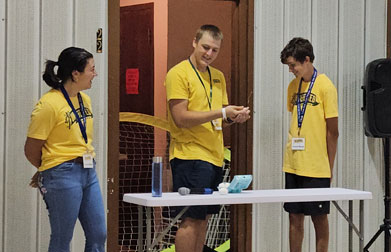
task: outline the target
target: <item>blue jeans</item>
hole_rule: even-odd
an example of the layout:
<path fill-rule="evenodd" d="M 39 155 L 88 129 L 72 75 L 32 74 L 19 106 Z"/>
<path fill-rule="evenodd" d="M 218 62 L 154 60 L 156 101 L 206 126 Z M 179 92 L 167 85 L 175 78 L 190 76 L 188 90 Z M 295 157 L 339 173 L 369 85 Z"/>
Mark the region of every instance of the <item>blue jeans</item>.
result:
<path fill-rule="evenodd" d="M 76 220 L 79 219 L 86 237 L 85 252 L 101 252 L 105 251 L 106 232 L 105 214 L 102 197 L 95 169 L 95 167 L 90 169 L 84 168 L 82 164 L 73 162 L 66 162 L 42 172 L 41 173 L 41 190 L 48 210 L 51 229 L 51 234 L 49 248 L 49 252 L 69 252 Z"/>

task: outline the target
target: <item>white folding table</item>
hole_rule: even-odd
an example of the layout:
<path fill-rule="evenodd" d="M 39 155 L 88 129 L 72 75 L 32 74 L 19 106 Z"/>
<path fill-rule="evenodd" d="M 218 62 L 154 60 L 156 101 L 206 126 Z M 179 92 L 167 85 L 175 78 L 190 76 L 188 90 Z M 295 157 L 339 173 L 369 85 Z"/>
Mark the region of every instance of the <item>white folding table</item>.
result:
<path fill-rule="evenodd" d="M 132 193 L 124 194 L 123 201 L 138 205 L 139 236 L 138 247 L 140 252 L 142 248 L 142 228 L 143 206 L 146 206 L 147 228 L 147 234 L 146 243 L 147 251 L 152 251 L 154 247 L 159 240 L 157 237 L 154 242 L 151 242 L 151 207 L 178 206 L 211 205 L 253 204 L 260 203 L 302 202 L 315 201 L 331 201 L 337 209 L 349 223 L 349 251 L 352 251 L 352 229 L 359 236 L 359 251 L 363 251 L 364 211 L 364 204 L 363 200 L 372 199 L 372 194 L 371 192 L 341 188 L 319 188 L 317 189 L 283 189 L 261 190 L 246 190 L 239 193 L 231 193 L 226 195 L 222 195 L 217 192 L 207 195 L 194 194 L 183 196 L 178 193 L 173 192 L 169 193 L 163 193 L 162 197 L 152 197 L 151 193 Z M 353 200 L 359 200 L 359 228 L 355 226 L 352 219 L 353 215 Z M 343 211 L 336 202 L 340 200 L 348 200 L 349 204 L 348 215 Z M 163 232 L 167 232 L 187 209 L 186 206 L 182 211 Z"/>

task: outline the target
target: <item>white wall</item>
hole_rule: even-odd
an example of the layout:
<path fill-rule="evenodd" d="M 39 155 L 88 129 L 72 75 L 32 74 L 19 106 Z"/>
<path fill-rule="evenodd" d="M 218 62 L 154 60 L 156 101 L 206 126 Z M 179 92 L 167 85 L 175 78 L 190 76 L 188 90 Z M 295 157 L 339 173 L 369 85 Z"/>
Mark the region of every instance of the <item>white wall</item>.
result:
<path fill-rule="evenodd" d="M 3 129 L 4 129 L 5 115 L 5 68 L 6 64 L 5 63 L 5 32 L 6 34 L 5 26 L 5 22 L 6 14 L 5 9 L 6 3 L 5 5 L 5 0 L 0 0 L 0 129 Z M 4 251 L 3 247 L 4 241 L 4 219 L 5 221 L 4 214 L 4 210 L 3 204 L 1 204 L 0 213 L 0 222 L 1 226 L 0 233 L 0 250 Z M 4 130 L 0 130 L 0 164 L 4 163 L 4 137 L 5 135 Z M 0 190 L 0 202 L 4 202 L 4 180 L 1 180 L 0 185 L 1 183 Z M 4 178 L 4 171 L 5 173 L 4 165 L 2 165 L 0 169 L 0 178 Z"/>
<path fill-rule="evenodd" d="M 283 153 L 289 127 L 289 114 L 286 110 L 286 91 L 290 80 L 294 77 L 280 61 L 280 52 L 291 38 L 298 36 L 306 37 L 313 43 L 315 56 L 314 64 L 320 72 L 326 73 L 338 89 L 339 99 L 339 126 L 340 136 L 332 186 L 371 191 L 373 195 L 373 200 L 365 202 L 365 228 L 364 239 L 365 245 L 382 223 L 384 215 L 383 194 L 383 177 L 382 145 L 379 139 L 368 138 L 363 135 L 362 94 L 361 88 L 366 64 L 375 59 L 386 57 L 386 0 L 367 1 L 363 0 L 330 0 L 326 1 L 306 0 L 255 0 L 255 16 L 254 117 L 254 189 L 284 188 L 284 183 L 282 169 Z M 254 205 L 253 228 L 253 251 L 288 251 L 288 215 L 282 209 L 282 204 Z M 330 222 L 330 244 L 329 251 L 348 251 L 348 224 L 332 205 L 331 207 Z M 306 218 L 303 252 L 315 251 L 315 239 L 313 227 L 308 218 Z M 383 251 L 383 235 L 371 246 L 371 251 Z M 358 251 L 358 240 L 355 235 L 353 251 Z M 358 203 L 355 202 L 355 222 L 358 220 Z M 343 209 L 347 212 L 347 202 L 339 202 Z"/>
<path fill-rule="evenodd" d="M 107 101 L 107 5 L 106 1 L 102 0 L 64 1 L 60 0 L 43 1 L 0 0 L 0 129 L 0 203 L 1 226 L 0 231 L 0 251 L 24 251 L 39 252 L 47 250 L 50 233 L 46 208 L 37 190 L 31 189 L 28 185 L 30 178 L 34 173 L 36 169 L 24 159 L 23 148 L 31 112 L 34 105 L 42 94 L 46 92 L 48 88 L 41 78 L 45 60 L 50 59 L 56 60 L 61 50 L 69 46 L 82 47 L 94 54 L 95 61 L 98 77 L 94 79 L 92 89 L 86 92 L 91 96 L 94 116 L 95 137 L 94 142 L 97 153 L 98 172 L 104 197 L 106 199 L 106 189 Z M 72 251 L 82 251 L 84 247 L 84 235 L 78 223 L 72 244 Z M 103 53 L 96 53 L 96 33 L 99 27 L 103 29 Z"/>
<path fill-rule="evenodd" d="M 340 137 L 333 186 L 367 190 L 373 193 L 374 199 L 365 203 L 365 243 L 376 232 L 384 216 L 383 196 L 384 174 L 381 142 L 377 139 L 367 138 L 363 135 L 361 106 L 362 102 L 361 85 L 366 64 L 376 58 L 385 57 L 386 0 L 367 1 L 363 0 L 255 0 L 255 26 L 254 141 L 254 189 L 283 188 L 282 159 L 290 118 L 286 110 L 286 88 L 292 77 L 280 62 L 279 55 L 285 44 L 294 36 L 308 37 L 313 43 L 315 51 L 315 64 L 319 71 L 327 73 L 338 89 L 340 110 Z M 95 146 L 97 150 L 98 171 L 103 192 L 106 199 L 107 105 L 107 3 L 103 0 L 64 1 L 60 0 L 42 1 L 0 0 L 0 179 L 0 251 L 23 251 L 39 252 L 47 250 L 50 231 L 45 206 L 38 192 L 26 186 L 35 171 L 23 156 L 23 149 L 30 113 L 35 103 L 48 88 L 41 79 L 44 61 L 48 59 L 56 59 L 61 50 L 71 45 L 83 47 L 94 54 L 98 77 L 94 79 L 93 88 L 87 92 L 92 97 L 95 126 Z M 253 232 L 253 251 L 287 251 L 287 215 L 279 204 L 254 205 Z M 347 223 L 331 206 L 330 222 L 331 236 L 330 251 L 347 251 Z M 314 233 L 310 222 L 306 221 L 306 231 L 303 251 L 314 251 Z M 78 224 L 72 245 L 72 251 L 81 251 L 84 246 L 84 237 Z M 103 28 L 103 54 L 95 53 L 97 28 Z M 371 247 L 371 251 L 382 251 L 383 236 Z M 357 237 L 353 242 L 357 251 Z M 343 208 L 347 210 L 347 203 L 342 203 Z"/>

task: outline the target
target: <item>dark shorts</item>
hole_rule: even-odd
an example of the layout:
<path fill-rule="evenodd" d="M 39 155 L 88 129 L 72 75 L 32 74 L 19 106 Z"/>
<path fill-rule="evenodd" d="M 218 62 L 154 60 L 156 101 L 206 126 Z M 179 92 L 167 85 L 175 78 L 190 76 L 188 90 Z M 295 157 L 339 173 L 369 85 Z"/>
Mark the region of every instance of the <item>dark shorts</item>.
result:
<path fill-rule="evenodd" d="M 222 181 L 223 173 L 222 168 L 214 165 L 208 162 L 199 160 L 184 160 L 175 158 L 170 161 L 172 171 L 173 183 L 173 191 L 177 192 L 179 187 L 196 188 L 210 188 L 217 192 L 217 187 Z M 215 214 L 219 212 L 220 206 L 218 205 L 210 205 L 206 206 L 192 206 L 186 211 L 182 217 L 182 219 L 188 217 L 195 219 L 205 220 L 206 216 L 209 214 Z M 173 212 L 172 213 L 175 217 L 184 207 L 173 207 Z"/>
<path fill-rule="evenodd" d="M 330 208 L 330 201 L 321 201 L 319 202 L 295 202 L 285 203 L 284 206 L 285 211 L 295 214 L 314 215 L 320 215 L 329 214 Z M 316 178 L 300 176 L 293 174 L 289 173 L 285 173 L 285 188 L 288 189 L 311 188 L 330 188 L 330 178 Z"/>

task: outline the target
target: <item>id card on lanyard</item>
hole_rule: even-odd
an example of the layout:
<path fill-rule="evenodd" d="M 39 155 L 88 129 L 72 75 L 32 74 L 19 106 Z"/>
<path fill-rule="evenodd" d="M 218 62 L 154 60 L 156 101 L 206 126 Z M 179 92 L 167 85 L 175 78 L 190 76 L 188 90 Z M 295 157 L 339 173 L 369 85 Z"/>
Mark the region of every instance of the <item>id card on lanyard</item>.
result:
<path fill-rule="evenodd" d="M 198 72 L 191 61 L 189 57 L 188 60 L 190 63 L 197 76 L 201 83 L 204 89 L 205 93 L 208 103 L 210 110 L 212 110 L 212 106 L 211 108 L 213 94 L 212 87 L 212 81 L 211 72 L 208 66 L 207 68 L 210 79 L 210 87 L 209 98 L 207 94 L 206 88 Z M 222 130 L 222 126 L 220 122 L 220 120 L 216 119 L 211 121 L 212 127 L 213 128 L 216 130 Z"/>
<path fill-rule="evenodd" d="M 60 86 L 61 91 L 66 99 L 68 104 L 71 108 L 75 116 L 84 140 L 87 145 L 88 141 L 86 129 L 87 125 L 85 124 L 87 123 L 86 118 L 84 106 L 84 104 L 81 96 L 80 93 L 77 94 L 80 108 L 80 111 L 82 116 L 83 122 L 82 121 L 72 103 L 67 92 L 63 86 Z M 91 151 L 87 150 L 83 155 L 83 167 L 86 168 L 93 168 L 93 157 Z"/>
<path fill-rule="evenodd" d="M 317 76 L 317 71 L 314 67 L 314 71 L 312 76 L 311 81 L 305 96 L 302 107 L 301 108 L 300 102 L 301 104 L 300 94 L 303 78 L 301 78 L 299 85 L 297 96 L 297 103 L 296 101 L 297 109 L 298 130 L 298 137 L 296 138 L 292 138 L 292 142 L 291 147 L 292 145 L 292 150 L 305 150 L 305 139 L 304 137 L 300 137 L 300 132 L 303 122 L 305 113 L 309 98 Z"/>

